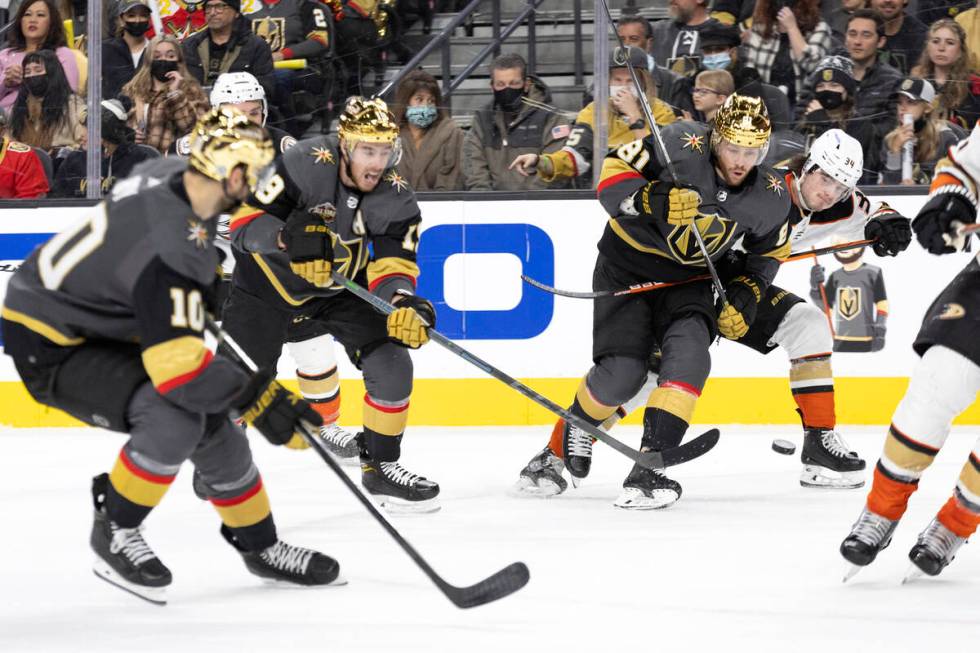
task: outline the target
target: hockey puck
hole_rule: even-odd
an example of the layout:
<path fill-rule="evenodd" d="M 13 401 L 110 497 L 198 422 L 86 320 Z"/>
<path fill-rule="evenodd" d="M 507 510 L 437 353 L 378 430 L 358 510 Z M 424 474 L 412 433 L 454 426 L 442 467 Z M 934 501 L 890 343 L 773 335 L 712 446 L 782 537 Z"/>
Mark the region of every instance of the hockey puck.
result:
<path fill-rule="evenodd" d="M 796 452 L 796 447 L 794 443 L 790 441 L 782 439 L 776 439 L 772 441 L 772 449 L 776 452 L 785 455 L 792 455 Z"/>

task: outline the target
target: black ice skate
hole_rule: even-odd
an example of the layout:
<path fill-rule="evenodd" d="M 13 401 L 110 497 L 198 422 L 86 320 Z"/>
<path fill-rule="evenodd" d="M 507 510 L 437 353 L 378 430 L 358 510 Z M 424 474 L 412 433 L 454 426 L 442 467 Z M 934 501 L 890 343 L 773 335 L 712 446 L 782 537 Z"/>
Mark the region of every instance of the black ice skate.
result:
<path fill-rule="evenodd" d="M 343 465 L 355 466 L 359 464 L 359 448 L 356 436 L 335 423 L 321 425 L 319 432 L 320 437 L 329 452 Z"/>
<path fill-rule="evenodd" d="M 573 486 L 578 487 L 581 482 L 590 472 L 591 464 L 593 440 L 591 435 L 579 428 L 564 422 L 563 429 L 563 454 L 564 462 L 570 474 Z"/>
<path fill-rule="evenodd" d="M 908 582 L 924 574 L 931 576 L 936 576 L 953 560 L 957 551 L 967 540 L 955 534 L 934 518 L 930 523 L 919 535 L 916 543 L 908 553 L 912 564 L 902 583 Z"/>
<path fill-rule="evenodd" d="M 619 497 L 614 503 L 616 507 L 634 510 L 649 510 L 666 508 L 678 501 L 682 493 L 681 484 L 669 478 L 660 470 L 651 470 L 635 464 L 623 484 L 623 491 Z"/>
<path fill-rule="evenodd" d="M 128 529 L 120 527 L 108 518 L 104 505 L 109 475 L 103 474 L 94 478 L 92 490 L 95 507 L 94 521 L 89 543 L 97 556 L 93 568 L 94 573 L 100 578 L 149 602 L 159 605 L 166 605 L 166 589 L 172 582 L 171 572 L 157 557 L 142 537 L 142 526 Z"/>
<path fill-rule="evenodd" d="M 834 429 L 806 429 L 801 456 L 804 467 L 800 477 L 800 486 L 814 488 L 847 489 L 861 488 L 864 484 L 864 471 L 866 467 L 865 461 L 852 451 Z"/>
<path fill-rule="evenodd" d="M 547 497 L 558 495 L 567 490 L 567 481 L 561 476 L 565 466 L 562 460 L 551 451 L 550 447 L 546 446 L 542 451 L 535 455 L 520 473 L 520 477 L 514 489 L 517 493 L 530 496 Z"/>
<path fill-rule="evenodd" d="M 846 582 L 860 571 L 864 567 L 874 561 L 879 552 L 886 548 L 890 543 L 894 532 L 898 524 L 898 520 L 890 520 L 870 511 L 865 506 L 858 519 L 852 527 L 850 534 L 844 539 L 840 546 L 840 553 L 851 565 L 845 574 L 843 581 Z"/>
<path fill-rule="evenodd" d="M 223 524 L 220 531 L 224 537 L 241 555 L 247 568 L 251 573 L 264 579 L 308 586 L 327 585 L 343 585 L 348 582 L 339 575 L 339 563 L 330 557 L 310 549 L 295 546 L 279 541 L 261 551 L 246 551 L 231 530 Z"/>
<path fill-rule="evenodd" d="M 438 484 L 419 475 L 408 471 L 396 461 L 376 461 L 367 456 L 362 449 L 360 460 L 362 473 L 362 485 L 369 493 L 377 498 L 383 508 L 392 513 L 427 513 L 439 510 L 438 496 L 440 491 Z"/>

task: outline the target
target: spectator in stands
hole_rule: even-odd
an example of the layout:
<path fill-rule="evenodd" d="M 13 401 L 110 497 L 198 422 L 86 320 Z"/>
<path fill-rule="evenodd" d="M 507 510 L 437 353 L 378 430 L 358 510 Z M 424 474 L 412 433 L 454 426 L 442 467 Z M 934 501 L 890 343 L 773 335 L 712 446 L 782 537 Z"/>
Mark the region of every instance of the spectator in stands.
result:
<path fill-rule="evenodd" d="M 164 154 L 175 139 L 188 132 L 199 117 L 209 109 L 209 103 L 204 91 L 188 70 L 179 44 L 173 36 L 156 36 L 151 40 L 144 58 L 144 62 L 131 81 L 124 86 L 122 92 L 133 101 L 133 109 L 128 124 L 135 129 L 135 142 L 153 147 Z"/>
<path fill-rule="evenodd" d="M 368 95 L 362 87 L 362 79 L 367 70 L 372 69 L 377 71 L 381 69 L 380 55 L 382 50 L 381 41 L 374 18 L 378 10 L 378 0 L 363 0 L 356 2 L 345 2 L 340 11 L 335 13 L 336 52 L 348 74 L 346 82 L 347 95 Z"/>
<path fill-rule="evenodd" d="M 123 86 L 131 80 L 142 63 L 144 54 L 149 42 L 146 35 L 150 27 L 151 11 L 147 0 L 127 0 L 119 5 L 118 23 L 115 37 L 102 42 L 102 94 L 104 98 L 115 98 L 121 91 Z"/>
<path fill-rule="evenodd" d="M 974 7 L 956 15 L 955 20 L 964 30 L 967 36 L 966 44 L 971 55 L 970 64 L 970 70 L 976 72 L 980 71 L 980 0 L 978 0 Z"/>
<path fill-rule="evenodd" d="M 102 142 L 101 153 L 101 189 L 103 194 L 107 193 L 118 179 L 128 177 L 136 165 L 154 156 L 152 148 L 135 145 L 135 132 L 128 124 L 128 113 L 132 106 L 130 99 L 124 96 L 121 99 L 102 100 L 101 121 Z M 87 146 L 71 152 L 60 165 L 55 175 L 52 196 L 67 198 L 86 198 L 87 174 Z"/>
<path fill-rule="evenodd" d="M 931 25 L 936 21 L 945 18 L 955 19 L 960 14 L 976 6 L 975 0 L 917 0 L 917 6 L 916 15 L 918 19 L 926 25 Z"/>
<path fill-rule="evenodd" d="M 184 40 L 182 45 L 187 68 L 200 85 L 210 88 L 220 74 L 228 72 L 248 72 L 257 78 L 265 90 L 267 97 L 273 97 L 275 89 L 272 54 L 268 44 L 261 38 L 252 33 L 247 22 L 240 14 L 242 0 L 206 0 L 204 7 L 208 28 L 196 33 Z"/>
<path fill-rule="evenodd" d="M 937 161 L 946 154 L 948 148 L 960 140 L 946 122 L 936 117 L 932 107 L 936 92 L 928 81 L 910 77 L 902 82 L 897 92 L 898 98 L 897 112 L 899 125 L 885 136 L 882 147 L 882 158 L 885 164 L 882 170 L 882 182 L 890 184 L 900 183 L 906 185 L 929 184 Z M 910 141 L 914 144 L 912 176 L 906 179 L 902 172 L 903 146 Z M 904 115 L 912 115 L 913 124 L 905 124 Z"/>
<path fill-rule="evenodd" d="M 885 21 L 885 45 L 881 49 L 888 63 L 906 75 L 918 59 L 922 52 L 926 37 L 927 26 L 915 17 L 907 14 L 904 10 L 909 0 L 870 0 L 869 7 L 879 13 Z"/>
<path fill-rule="evenodd" d="M 3 137 L 0 141 L 0 199 L 34 199 L 43 197 L 49 192 L 49 184 L 42 164 L 36 152 L 28 145 Z"/>
<path fill-rule="evenodd" d="M 880 166 L 879 159 L 880 142 L 876 137 L 872 121 L 855 117 L 855 95 L 857 91 L 857 83 L 853 75 L 853 62 L 845 56 L 830 56 L 821 61 L 810 81 L 813 85 L 808 95 L 812 97 L 796 130 L 806 136 L 808 141 L 814 140 L 828 130 L 835 128 L 844 130 L 861 144 L 864 153 L 865 183 L 875 183 Z"/>
<path fill-rule="evenodd" d="M 657 96 L 672 107 L 677 114 L 683 111 L 693 111 L 693 104 L 684 78 L 658 63 L 652 53 L 653 47 L 652 26 L 647 19 L 641 16 L 623 16 L 617 24 L 617 32 L 624 45 L 639 48 L 647 54 L 647 68 L 656 86 Z"/>
<path fill-rule="evenodd" d="M 0 108 L 9 110 L 17 97 L 24 74 L 23 61 L 26 54 L 42 50 L 54 51 L 63 69 L 63 73 L 73 93 L 84 93 L 84 89 L 79 91 L 80 71 L 79 63 L 85 64 L 85 58 L 80 53 L 76 54 L 68 48 L 61 16 L 54 0 L 35 0 L 31 2 L 23 2 L 13 20 L 7 36 L 8 47 L 0 51 Z"/>
<path fill-rule="evenodd" d="M 559 149 L 570 128 L 565 118 L 549 110 L 535 106 L 535 103 L 549 103 L 551 99 L 550 91 L 542 81 L 527 74 L 526 62 L 519 54 L 502 54 L 491 63 L 491 89 L 494 100 L 484 109 L 476 112 L 472 126 L 464 140 L 463 157 L 465 185 L 468 190 L 525 190 L 545 188 L 544 183 L 534 177 L 526 177 L 508 167 L 517 155 L 527 153 L 541 154 Z"/>
<path fill-rule="evenodd" d="M 853 63 L 853 75 L 858 84 L 855 93 L 855 117 L 869 119 L 875 127 L 875 135 L 879 138 L 893 126 L 893 92 L 902 79 L 901 73 L 893 67 L 879 61 L 879 50 L 885 44 L 884 21 L 877 12 L 867 9 L 860 9 L 855 11 L 848 23 L 845 40 L 845 47 Z"/>
<path fill-rule="evenodd" d="M 755 0 L 716 0 L 712 5 L 710 16 L 726 26 L 735 26 L 742 30 L 748 29 L 751 24 L 751 19 L 754 9 Z"/>
<path fill-rule="evenodd" d="M 709 124 L 713 124 L 715 114 L 724 102 L 734 91 L 734 81 L 730 73 L 726 70 L 705 70 L 697 74 L 692 94 L 695 106 L 698 112 L 698 119 Z"/>
<path fill-rule="evenodd" d="M 830 28 L 820 17 L 820 0 L 797 0 L 790 5 L 772 0 L 758 0 L 755 7 L 752 29 L 746 34 L 743 50 L 743 64 L 758 71 L 763 82 L 779 87 L 788 97 L 792 106 L 799 99 L 802 86 L 808 76 L 829 50 L 832 42 Z"/>
<path fill-rule="evenodd" d="M 851 17 L 856 10 L 864 8 L 866 4 L 866 0 L 841 0 L 838 2 L 827 2 L 821 3 L 824 9 L 829 9 L 825 14 L 825 20 L 831 28 L 833 41 L 835 48 L 843 46 L 848 23 Z"/>
<path fill-rule="evenodd" d="M 271 99 L 273 105 L 277 107 L 284 121 L 283 125 L 295 138 L 300 136 L 310 124 L 301 124 L 295 116 L 310 113 L 316 108 L 312 100 L 298 107 L 294 100 L 294 93 L 305 92 L 308 99 L 322 92 L 323 86 L 321 71 L 324 64 L 323 57 L 328 53 L 329 39 L 328 8 L 318 0 L 279 0 L 278 2 L 252 3 L 248 5 L 259 9 L 245 16 L 250 23 L 252 32 L 266 41 L 270 48 L 273 61 L 296 59 L 306 59 L 306 67 L 301 69 L 274 69 L 275 93 Z"/>
<path fill-rule="evenodd" d="M 23 78 L 11 112 L 8 134 L 15 140 L 46 151 L 53 156 L 62 148 L 75 148 L 80 144 L 83 130 L 80 122 L 84 108 L 84 102 L 72 92 L 57 56 L 50 49 L 27 53 L 23 60 Z"/>
<path fill-rule="evenodd" d="M 442 95 L 437 80 L 424 70 L 414 70 L 403 78 L 397 89 L 392 109 L 401 128 L 402 158 L 397 167 L 399 174 L 406 178 L 416 191 L 444 191 L 461 190 L 463 186 L 462 146 L 464 133 L 448 114 L 442 104 Z"/>
<path fill-rule="evenodd" d="M 966 44 L 966 35 L 962 27 L 952 19 L 945 18 L 937 21 L 930 26 L 925 48 L 912 72 L 913 77 L 929 80 L 937 92 L 934 108 L 938 118 L 954 122 L 970 130 L 980 116 L 980 99 L 971 92 L 972 88 L 969 67 L 970 54 Z"/>
<path fill-rule="evenodd" d="M 720 24 L 710 17 L 707 8 L 707 0 L 670 0 L 669 9 L 670 19 L 659 21 L 653 25 L 652 32 L 653 44 L 652 53 L 658 63 L 681 75 L 690 77 L 695 74 L 700 53 L 700 32 L 707 27 Z"/>
<path fill-rule="evenodd" d="M 671 109 L 656 97 L 656 88 L 648 71 L 643 68 L 645 53 L 638 48 L 627 46 L 625 52 L 620 48 L 615 48 L 611 54 L 609 77 L 609 105 L 606 111 L 608 130 L 608 147 L 613 148 L 650 135 L 642 107 L 626 63 L 627 57 L 634 68 L 652 110 L 654 119 L 660 126 L 674 122 L 675 116 Z M 586 175 L 592 166 L 595 113 L 594 103 L 590 103 L 580 111 L 562 148 L 556 152 L 542 154 L 531 152 L 518 155 L 509 167 L 528 178 L 536 173 L 540 180 L 549 183 Z"/>

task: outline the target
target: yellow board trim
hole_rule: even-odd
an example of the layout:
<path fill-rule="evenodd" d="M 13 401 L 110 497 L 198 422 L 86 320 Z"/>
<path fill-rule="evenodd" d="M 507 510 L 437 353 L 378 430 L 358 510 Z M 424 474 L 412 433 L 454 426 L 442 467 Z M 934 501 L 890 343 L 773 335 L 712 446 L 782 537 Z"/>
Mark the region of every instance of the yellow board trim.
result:
<path fill-rule="evenodd" d="M 550 413 L 494 379 L 415 379 L 409 426 L 551 425 L 555 420 Z M 696 424 L 774 424 L 800 426 L 786 377 L 766 378 L 710 378 L 698 402 L 692 422 Z M 908 384 L 906 377 L 857 378 L 840 376 L 834 380 L 836 393 L 838 421 L 843 424 L 887 425 Z M 66 414 L 35 403 L 20 382 L 0 382 L 0 425 L 19 427 L 67 427 L 84 425 Z M 570 404 L 581 378 L 533 378 L 520 380 L 560 405 Z M 361 425 L 364 387 L 360 379 L 341 379 L 341 391 L 346 398 L 342 403 L 341 424 L 352 426 Z M 976 402 L 956 419 L 955 424 L 980 425 L 980 402 Z M 623 421 L 628 424 L 641 424 L 642 412 L 636 411 Z M 295 381 L 285 381 L 283 385 L 295 391 L 297 387 Z"/>

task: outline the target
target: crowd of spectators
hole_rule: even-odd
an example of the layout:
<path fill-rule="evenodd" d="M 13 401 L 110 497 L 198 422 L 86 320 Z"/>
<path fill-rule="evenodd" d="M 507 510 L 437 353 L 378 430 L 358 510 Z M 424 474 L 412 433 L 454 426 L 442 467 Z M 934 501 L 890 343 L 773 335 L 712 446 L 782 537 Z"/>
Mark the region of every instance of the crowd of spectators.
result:
<path fill-rule="evenodd" d="M 555 188 L 587 188 L 592 183 L 593 135 L 597 115 L 605 115 L 609 148 L 651 134 L 642 105 L 648 105 L 658 126 L 685 119 L 710 124 L 718 108 L 732 92 L 762 97 L 775 125 L 768 163 L 776 164 L 805 152 L 812 140 L 829 128 L 842 128 L 861 142 L 865 157 L 864 184 L 924 184 L 949 145 L 965 136 L 980 117 L 980 2 L 956 0 L 668 0 L 669 18 L 651 22 L 639 15 L 622 14 L 615 28 L 625 47 L 611 47 L 606 106 L 597 107 L 589 86 L 575 115 L 557 109 L 549 86 L 519 54 L 504 52 L 489 64 L 485 104 L 460 120 L 444 106 L 441 82 L 423 69 L 408 71 L 387 96 L 403 132 L 403 154 L 398 170 L 417 190 L 524 190 Z M 286 138 L 300 138 L 316 130 L 329 131 L 334 112 L 347 95 L 375 91 L 384 65 L 409 60 L 413 53 L 399 36 L 410 22 L 421 20 L 427 34 L 435 11 L 459 9 L 457 0 L 210 0 L 195 3 L 169 2 L 162 35 L 155 32 L 149 0 L 104 0 L 105 37 L 101 44 L 103 191 L 144 157 L 180 152 L 179 141 L 210 106 L 209 93 L 223 73 L 246 73 L 244 82 L 261 90 L 262 119 Z M 21 170 L 33 196 L 84 197 L 85 100 L 88 65 L 79 41 L 66 32 L 65 19 L 83 20 L 84 0 L 14 0 L 0 60 L 0 107 L 4 114 L 0 180 L 17 178 L 4 168 Z M 0 197 L 24 197 L 23 191 L 0 183 Z M 636 70 L 641 91 L 636 90 L 626 61 Z M 45 172 L 43 190 L 35 172 Z"/>

